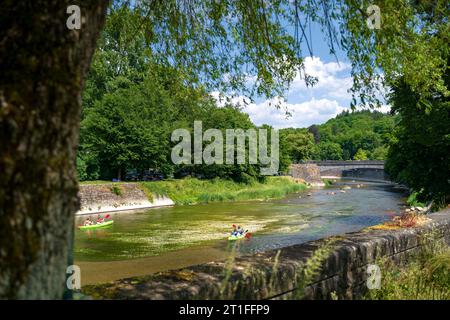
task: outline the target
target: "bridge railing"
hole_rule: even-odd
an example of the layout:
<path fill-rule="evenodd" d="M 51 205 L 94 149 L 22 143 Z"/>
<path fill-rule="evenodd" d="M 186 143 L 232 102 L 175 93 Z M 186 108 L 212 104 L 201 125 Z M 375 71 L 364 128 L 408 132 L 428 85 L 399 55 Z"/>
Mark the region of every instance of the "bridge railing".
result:
<path fill-rule="evenodd" d="M 384 161 L 382 160 L 349 160 L 345 161 L 341 160 L 325 160 L 321 161 L 309 160 L 308 161 L 304 161 L 300 163 L 307 164 L 316 164 L 319 166 L 358 166 L 375 165 L 384 166 Z"/>

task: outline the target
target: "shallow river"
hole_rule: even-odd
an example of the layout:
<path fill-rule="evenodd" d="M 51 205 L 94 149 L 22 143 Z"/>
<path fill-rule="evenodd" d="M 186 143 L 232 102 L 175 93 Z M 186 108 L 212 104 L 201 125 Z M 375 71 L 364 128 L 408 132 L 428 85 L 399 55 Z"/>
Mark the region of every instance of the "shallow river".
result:
<path fill-rule="evenodd" d="M 81 267 L 81 284 L 98 283 L 131 276 L 147 274 L 225 258 L 235 248 L 242 254 L 283 247 L 288 245 L 297 244 L 331 235 L 335 235 L 358 230 L 368 226 L 377 224 L 398 213 L 405 197 L 391 185 L 385 183 L 341 181 L 330 187 L 319 189 L 312 189 L 289 195 L 281 200 L 217 203 L 189 206 L 177 206 L 146 210 L 138 212 L 124 212 L 112 214 L 114 225 L 102 229 L 87 231 L 76 230 L 75 245 L 75 263 Z M 252 234 L 251 239 L 239 241 L 238 245 L 227 240 L 232 224 L 240 225 Z M 347 185 L 352 188 L 341 193 L 342 185 Z M 80 225 L 85 217 L 77 217 L 76 225 Z M 362 187 L 357 189 L 357 184 L 363 183 Z"/>

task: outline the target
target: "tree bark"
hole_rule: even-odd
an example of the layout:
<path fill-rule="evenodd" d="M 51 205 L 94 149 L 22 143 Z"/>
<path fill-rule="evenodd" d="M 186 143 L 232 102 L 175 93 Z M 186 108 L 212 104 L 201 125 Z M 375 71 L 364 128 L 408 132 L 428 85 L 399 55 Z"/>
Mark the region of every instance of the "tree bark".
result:
<path fill-rule="evenodd" d="M 74 228 L 74 214 L 80 205 L 77 196 L 78 189 L 75 166 L 78 138 L 82 88 L 99 33 L 104 22 L 108 2 L 103 0 L 66 1 L 56 0 L 42 0 L 28 1 L 2 0 L 0 4 L 0 103 L 0 298 L 19 299 L 62 299 L 65 288 L 66 269 L 71 260 Z M 69 30 L 65 23 L 70 15 L 66 12 L 68 5 L 80 5 L 82 24 L 79 30 Z"/>

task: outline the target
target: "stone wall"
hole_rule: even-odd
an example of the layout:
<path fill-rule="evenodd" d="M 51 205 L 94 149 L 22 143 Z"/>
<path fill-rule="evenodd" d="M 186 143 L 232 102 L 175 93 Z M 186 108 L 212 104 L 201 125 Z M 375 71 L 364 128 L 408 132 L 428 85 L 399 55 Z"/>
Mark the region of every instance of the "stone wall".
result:
<path fill-rule="evenodd" d="M 86 184 L 80 185 L 79 194 L 81 205 L 81 207 L 77 214 L 87 214 L 116 211 L 137 209 L 173 205 L 174 203 L 172 200 L 166 197 L 162 197 L 154 196 L 152 201 L 149 201 L 147 196 L 137 183 L 111 183 L 109 184 Z"/>
<path fill-rule="evenodd" d="M 308 183 L 315 184 L 323 184 L 319 168 L 316 164 L 292 164 L 290 167 L 290 175 L 295 179 L 303 180 L 304 181 Z"/>
<path fill-rule="evenodd" d="M 239 257 L 225 261 L 212 262 L 183 269 L 165 272 L 147 276 L 125 279 L 102 285 L 83 287 L 84 293 L 96 297 L 116 299 L 282 299 L 299 298 L 298 281 L 304 267 L 304 263 L 314 255 L 324 244 L 327 240 L 320 240 L 276 250 Z M 306 299 L 328 299 L 334 291 L 340 299 L 360 299 L 366 290 L 367 265 L 375 262 L 378 257 L 389 257 L 398 263 L 404 262 L 412 255 L 416 254 L 421 244 L 421 234 L 433 232 L 450 244 L 450 209 L 430 215 L 432 221 L 423 227 L 388 231 L 362 231 L 343 235 L 334 239 L 333 248 L 325 257 L 322 270 L 318 276 L 314 277 L 306 288 Z"/>

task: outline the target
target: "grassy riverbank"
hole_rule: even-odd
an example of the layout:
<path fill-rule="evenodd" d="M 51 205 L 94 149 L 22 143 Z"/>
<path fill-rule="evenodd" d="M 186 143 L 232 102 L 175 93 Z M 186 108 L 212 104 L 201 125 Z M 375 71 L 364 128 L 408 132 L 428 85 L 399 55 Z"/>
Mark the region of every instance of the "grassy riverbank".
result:
<path fill-rule="evenodd" d="M 394 264 L 390 259 L 384 258 L 377 263 L 381 269 L 381 287 L 378 289 L 369 290 L 366 299 L 379 300 L 450 300 L 450 248 L 444 241 L 435 239 L 433 235 L 428 234 L 421 241 L 423 242 L 417 255 L 409 260 L 407 264 L 399 266 Z"/>
<path fill-rule="evenodd" d="M 290 193 L 306 189 L 307 185 L 298 183 L 289 177 L 268 177 L 264 183 L 255 182 L 248 184 L 238 183 L 228 180 L 217 179 L 209 180 L 202 180 L 191 178 L 169 180 L 149 182 L 140 182 L 141 186 L 147 194 L 162 195 L 167 196 L 173 200 L 177 205 L 186 205 L 200 203 L 247 200 L 281 198 Z"/>

